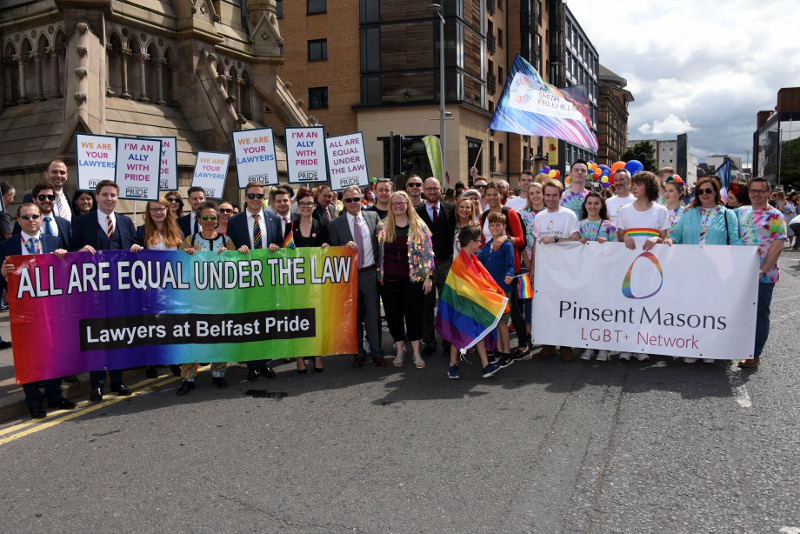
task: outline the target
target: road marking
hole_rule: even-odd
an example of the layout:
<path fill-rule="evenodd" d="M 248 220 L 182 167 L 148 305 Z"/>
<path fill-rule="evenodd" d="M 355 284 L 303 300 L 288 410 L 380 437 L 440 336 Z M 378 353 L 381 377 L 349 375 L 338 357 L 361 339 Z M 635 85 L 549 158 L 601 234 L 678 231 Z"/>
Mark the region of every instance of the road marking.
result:
<path fill-rule="evenodd" d="M 771 320 L 777 321 L 781 321 L 793 316 L 800 314 L 800 310 L 796 310 L 794 311 L 780 315 L 773 319 Z"/>
<path fill-rule="evenodd" d="M 18 439 L 92 412 L 118 402 L 125 399 L 145 394 L 167 384 L 178 381 L 181 377 L 170 377 L 160 381 L 152 381 L 158 379 L 150 379 L 142 381 L 131 387 L 133 393 L 126 397 L 121 396 L 105 399 L 101 402 L 95 403 L 87 400 L 79 403 L 75 410 L 57 412 L 55 416 L 49 416 L 45 419 L 28 421 L 11 426 L 0 431 L 0 435 L 12 434 L 7 437 L 0 439 L 0 447 Z"/>
<path fill-rule="evenodd" d="M 745 385 L 742 384 L 734 387 L 734 396 L 736 401 L 740 406 L 744 408 L 748 408 L 752 407 L 752 402 L 748 392 Z M 800 534 L 800 532 L 796 533 Z"/>
<path fill-rule="evenodd" d="M 779 533 L 782 534 L 800 534 L 800 527 L 794 527 L 784 526 L 779 529 Z"/>

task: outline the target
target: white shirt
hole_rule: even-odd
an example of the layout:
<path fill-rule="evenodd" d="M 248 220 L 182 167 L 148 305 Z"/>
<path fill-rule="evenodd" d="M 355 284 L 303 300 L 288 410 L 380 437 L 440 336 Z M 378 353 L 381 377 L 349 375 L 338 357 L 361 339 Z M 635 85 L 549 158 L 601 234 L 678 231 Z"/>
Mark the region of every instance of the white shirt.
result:
<path fill-rule="evenodd" d="M 98 209 L 96 212 L 99 225 L 103 229 L 106 234 L 108 233 L 107 219 L 107 215 Z M 112 212 L 110 215 L 111 220 L 113 223 L 115 233 L 117 228 L 115 212 Z"/>
<path fill-rule="evenodd" d="M 50 214 L 45 216 L 50 217 L 49 225 L 50 231 L 49 235 L 58 236 L 59 232 L 58 226 L 55 220 L 56 215 L 55 212 L 51 212 Z M 48 222 L 44 220 L 45 215 L 42 213 L 42 223 L 40 229 L 40 234 L 47 234 L 46 225 L 48 225 Z"/>
<path fill-rule="evenodd" d="M 609 220 L 617 227 L 617 217 L 621 208 L 633 202 L 635 198 L 630 192 L 626 197 L 614 196 L 606 200 L 606 204 Z"/>
<path fill-rule="evenodd" d="M 199 225 L 199 220 L 197 223 L 197 232 L 195 232 L 195 222 L 197 221 L 197 217 L 196 213 L 192 211 L 191 213 L 190 211 L 190 218 L 189 235 L 192 235 L 201 231 L 201 229 Z"/>
<path fill-rule="evenodd" d="M 527 198 L 523 198 L 518 196 L 509 199 L 506 203 L 505 206 L 519 213 L 522 210 L 526 207 L 527 203 Z"/>
<path fill-rule="evenodd" d="M 438 222 L 438 218 L 442 213 L 442 209 L 441 202 L 437 202 L 437 204 L 433 205 L 426 201 L 425 203 L 427 212 L 430 219 L 432 222 L 434 219 L 434 207 L 436 208 L 436 219 Z"/>
<path fill-rule="evenodd" d="M 61 201 L 64 212 L 63 218 L 64 218 L 71 222 L 72 220 L 72 214 L 70 204 L 67 198 L 62 189 L 62 191 L 55 193 L 56 198 L 56 202 Z M 56 215 L 60 216 L 57 203 L 54 203 L 54 211 Z"/>
<path fill-rule="evenodd" d="M 349 213 L 347 213 L 347 221 L 352 234 L 355 219 L 357 218 L 359 227 L 361 230 L 361 236 L 363 247 L 363 259 L 364 263 L 360 268 L 371 267 L 374 263 L 374 257 L 372 245 L 372 241 L 369 227 L 360 211 L 357 217 L 355 217 Z"/>
<path fill-rule="evenodd" d="M 262 248 L 268 248 L 267 233 L 266 224 L 263 213 L 261 211 L 254 215 L 248 210 L 246 210 L 247 215 L 248 231 L 250 242 L 250 248 L 255 248 L 253 240 L 253 232 L 254 220 L 257 220 L 260 228 L 262 241 Z"/>
<path fill-rule="evenodd" d="M 569 238 L 574 233 L 579 232 L 579 223 L 577 217 L 573 211 L 560 205 L 558 211 L 552 212 L 544 210 L 535 216 L 533 223 L 533 233 L 536 239 L 547 237 Z"/>
<path fill-rule="evenodd" d="M 30 255 L 40 253 L 42 249 L 41 240 L 37 243 L 36 252 L 32 253 L 28 250 L 27 245 L 28 247 L 28 241 L 33 238 L 40 239 L 39 235 L 33 236 L 29 235 L 22 231 L 20 235 L 22 242 L 22 255 Z"/>
<path fill-rule="evenodd" d="M 281 229 L 282 231 L 281 236 L 285 236 L 286 234 L 286 230 L 287 226 L 291 227 L 291 209 L 290 212 L 286 214 L 288 215 L 283 216 L 279 214 L 276 211 L 276 215 L 278 215 L 281 219 Z"/>
<path fill-rule="evenodd" d="M 654 203 L 647 211 L 640 211 L 636 209 L 633 203 L 624 206 L 620 209 L 616 226 L 620 230 L 626 230 L 626 234 L 631 236 L 636 244 L 639 245 L 645 240 L 651 237 L 657 237 L 660 232 L 669 228 L 669 222 L 668 211 L 664 206 Z"/>

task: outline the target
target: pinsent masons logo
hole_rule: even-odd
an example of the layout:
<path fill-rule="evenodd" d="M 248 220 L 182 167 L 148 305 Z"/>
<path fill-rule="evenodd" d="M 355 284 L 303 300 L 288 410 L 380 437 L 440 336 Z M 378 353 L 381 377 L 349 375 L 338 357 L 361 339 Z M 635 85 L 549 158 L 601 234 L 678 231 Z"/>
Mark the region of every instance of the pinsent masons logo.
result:
<path fill-rule="evenodd" d="M 626 298 L 635 299 L 645 299 L 653 296 L 657 294 L 663 285 L 664 278 L 662 268 L 657 258 L 651 252 L 644 252 L 636 257 L 630 266 L 623 280 L 622 289 L 622 293 Z M 635 265 L 642 258 L 651 261 L 657 270 L 660 276 L 660 281 L 658 287 L 650 294 L 642 296 L 635 296 L 632 291 L 631 286 L 631 276 Z"/>
<path fill-rule="evenodd" d="M 552 220 L 550 220 L 547 225 L 547 230 L 552 230 L 554 227 L 554 221 Z"/>

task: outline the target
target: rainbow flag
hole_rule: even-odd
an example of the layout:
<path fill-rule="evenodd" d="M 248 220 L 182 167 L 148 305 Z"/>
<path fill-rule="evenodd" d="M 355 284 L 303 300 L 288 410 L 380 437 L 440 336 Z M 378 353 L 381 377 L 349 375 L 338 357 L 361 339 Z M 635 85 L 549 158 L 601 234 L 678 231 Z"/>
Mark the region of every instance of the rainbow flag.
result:
<path fill-rule="evenodd" d="M 502 290 L 476 258 L 471 258 L 478 274 L 468 268 L 465 262 L 468 255 L 462 250 L 453 261 L 440 298 L 435 324 L 435 328 L 441 337 L 451 343 L 463 353 L 488 335 L 494 333 L 500 318 L 507 309 L 508 300 Z M 492 340 L 487 340 L 488 346 Z"/>
<path fill-rule="evenodd" d="M 294 249 L 296 247 L 295 246 L 293 238 L 293 232 L 290 230 L 284 239 L 282 246 L 282 248 Z"/>
<path fill-rule="evenodd" d="M 524 273 L 517 276 L 518 282 L 518 298 L 521 300 L 529 300 L 533 298 L 533 293 L 532 284 L 528 273 Z"/>

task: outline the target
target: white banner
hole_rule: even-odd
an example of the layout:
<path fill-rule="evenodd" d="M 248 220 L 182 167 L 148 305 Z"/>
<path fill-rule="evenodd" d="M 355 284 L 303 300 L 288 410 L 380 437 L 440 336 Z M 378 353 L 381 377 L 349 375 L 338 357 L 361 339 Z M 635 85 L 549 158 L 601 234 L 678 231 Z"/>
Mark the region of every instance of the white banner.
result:
<path fill-rule="evenodd" d="M 266 185 L 277 185 L 279 180 L 273 132 L 272 127 L 253 130 L 239 130 L 232 132 L 235 160 L 237 171 L 239 188 L 244 189 L 250 182 L 260 182 Z"/>
<path fill-rule="evenodd" d="M 289 183 L 296 184 L 307 183 L 324 182 L 328 180 L 325 144 L 325 135 L 323 127 L 285 127 L 285 138 L 287 158 L 287 171 Z"/>
<path fill-rule="evenodd" d="M 226 153 L 210 152 L 203 151 L 198 152 L 191 186 L 197 186 L 202 187 L 206 190 L 205 198 L 220 200 L 223 198 L 225 181 L 227 176 L 230 154 Z"/>
<path fill-rule="evenodd" d="M 101 136 L 78 133 L 76 137 L 76 150 L 78 185 L 78 189 L 84 191 L 94 191 L 98 182 L 102 180 L 108 180 L 115 181 L 116 143 L 116 138 L 111 136 Z"/>
<path fill-rule="evenodd" d="M 759 264 L 756 246 L 734 246 L 657 245 L 648 252 L 627 249 L 622 243 L 571 243 L 537 245 L 534 276 L 533 323 L 534 342 L 541 344 L 688 357 L 723 359 L 753 358 Z"/>
<path fill-rule="evenodd" d="M 157 140 L 141 139 L 117 138 L 116 175 L 115 180 L 119 188 L 119 199 L 150 200 L 156 201 L 159 199 L 159 184 L 161 153 L 161 142 Z"/>
<path fill-rule="evenodd" d="M 370 184 L 362 133 L 354 133 L 326 138 L 325 143 L 329 165 L 329 171 L 331 179 L 331 189 L 336 192 L 352 185 L 357 185 L 364 188 Z"/>
<path fill-rule="evenodd" d="M 161 141 L 161 156 L 159 186 L 160 191 L 178 191 L 177 148 L 177 141 L 175 137 L 162 137 L 140 136 L 140 138 Z"/>
<path fill-rule="evenodd" d="M 527 112 L 533 112 L 551 117 L 567 119 L 584 120 L 584 116 L 577 110 L 573 104 L 542 85 L 532 78 L 521 73 L 516 73 L 510 85 L 510 93 L 509 106 Z"/>

